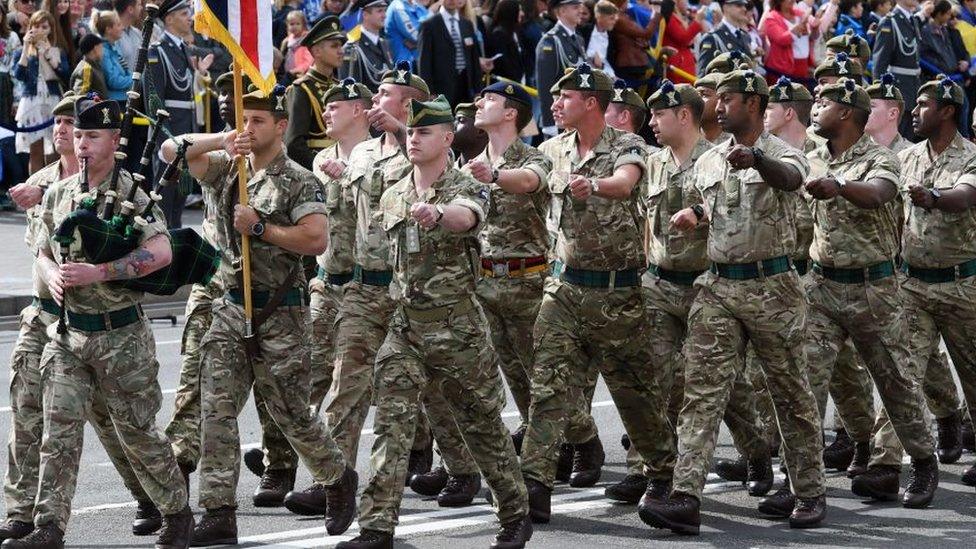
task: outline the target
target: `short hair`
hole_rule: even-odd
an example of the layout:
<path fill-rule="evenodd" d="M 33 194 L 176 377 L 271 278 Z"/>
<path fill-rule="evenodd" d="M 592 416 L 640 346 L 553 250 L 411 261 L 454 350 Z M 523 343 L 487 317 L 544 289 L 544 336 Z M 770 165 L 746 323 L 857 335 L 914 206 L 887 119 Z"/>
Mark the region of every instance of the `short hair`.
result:
<path fill-rule="evenodd" d="M 504 99 L 504 107 L 515 109 L 517 113 L 516 118 L 516 128 L 520 131 L 532 120 L 532 107 L 521 102 L 506 98 Z"/>
<path fill-rule="evenodd" d="M 594 15 L 600 15 L 607 16 L 614 15 L 619 13 L 619 8 L 611 2 L 607 0 L 599 0 L 595 5 L 593 9 Z"/>
<path fill-rule="evenodd" d="M 932 13 L 933 16 L 937 15 L 941 15 L 947 13 L 951 11 L 953 6 L 949 0 L 938 0 L 935 4 Z"/>
<path fill-rule="evenodd" d="M 781 103 L 784 108 L 792 109 L 796 113 L 798 121 L 805 126 L 809 126 L 810 124 L 811 114 L 813 103 L 812 101 L 789 101 Z"/>
<path fill-rule="evenodd" d="M 694 122 L 696 123 L 700 123 L 703 116 L 705 103 L 704 99 L 699 95 L 690 98 L 685 104 L 675 108 L 676 111 L 681 108 L 687 108 L 691 114 Z"/>
<path fill-rule="evenodd" d="M 866 111 L 862 109 L 851 107 L 847 107 L 852 110 L 853 114 L 852 118 L 856 125 L 857 124 L 859 128 L 863 129 L 867 122 L 871 111 Z"/>
<path fill-rule="evenodd" d="M 839 12 L 843 14 L 849 14 L 858 4 L 862 4 L 864 0 L 840 0 L 838 8 Z"/>
<path fill-rule="evenodd" d="M 870 9 L 875 12 L 879 9 L 878 8 L 886 3 L 893 3 L 895 0 L 869 0 L 868 4 Z"/>
<path fill-rule="evenodd" d="M 303 23 L 307 24 L 307 20 L 303 11 L 301 10 L 291 10 L 286 16 L 286 21 L 299 20 Z"/>
<path fill-rule="evenodd" d="M 582 97 L 586 99 L 591 97 L 596 98 L 600 107 L 601 111 L 605 112 L 609 106 L 611 97 L 610 91 L 591 90 L 593 91 L 580 91 Z"/>
<path fill-rule="evenodd" d="M 136 5 L 137 0 L 113 0 L 112 4 L 115 11 L 120 14 L 130 7 Z"/>

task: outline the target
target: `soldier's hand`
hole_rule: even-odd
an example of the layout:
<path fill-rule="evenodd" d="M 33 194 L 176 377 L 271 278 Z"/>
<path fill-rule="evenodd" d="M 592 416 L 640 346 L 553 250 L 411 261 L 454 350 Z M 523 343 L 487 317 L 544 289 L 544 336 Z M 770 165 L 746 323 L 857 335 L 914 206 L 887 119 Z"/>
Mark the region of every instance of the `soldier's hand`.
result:
<path fill-rule="evenodd" d="M 396 118 L 379 107 L 373 107 L 367 111 L 367 117 L 372 127 L 378 131 L 395 133 L 404 126 Z"/>
<path fill-rule="evenodd" d="M 342 175 L 347 165 L 342 160 L 336 159 L 326 159 L 319 167 L 324 174 L 333 179 L 339 179 Z"/>
<path fill-rule="evenodd" d="M 411 216 L 422 228 L 431 229 L 437 225 L 437 219 L 439 215 L 434 205 L 421 202 L 413 204 L 410 209 Z"/>
<path fill-rule="evenodd" d="M 236 155 L 246 156 L 250 154 L 253 143 L 253 137 L 252 133 L 247 131 L 237 135 L 234 141 L 233 146 Z"/>
<path fill-rule="evenodd" d="M 251 227 L 260 220 L 257 213 L 252 207 L 236 204 L 234 207 L 234 228 L 239 234 L 251 235 Z"/>
<path fill-rule="evenodd" d="M 735 169 L 746 169 L 754 167 L 755 163 L 755 156 L 751 148 L 740 144 L 731 147 L 727 154 L 726 159 L 730 166 Z"/>
<path fill-rule="evenodd" d="M 238 135 L 236 129 L 225 133 L 223 140 L 223 149 L 228 155 L 232 157 L 237 156 L 238 152 L 236 146 L 236 142 Z"/>
<path fill-rule="evenodd" d="M 934 205 L 934 198 L 931 192 L 927 189 L 917 184 L 911 184 L 909 187 L 909 197 L 914 205 L 926 209 L 931 209 Z"/>
<path fill-rule="evenodd" d="M 492 168 L 485 162 L 477 160 L 473 160 L 464 166 L 471 174 L 474 178 L 483 183 L 487 184 L 491 182 L 492 178 Z"/>
<path fill-rule="evenodd" d="M 49 292 L 58 304 L 63 304 L 64 282 L 61 273 L 60 268 L 55 266 L 55 267 L 49 269 L 46 278 Z"/>
<path fill-rule="evenodd" d="M 839 194 L 840 188 L 836 179 L 832 177 L 821 177 L 809 181 L 805 183 L 805 190 L 816 199 L 825 200 L 833 198 Z"/>
<path fill-rule="evenodd" d="M 60 266 L 60 274 L 63 287 L 67 288 L 85 286 L 104 280 L 102 271 L 98 266 L 88 263 L 65 263 Z"/>
<path fill-rule="evenodd" d="M 673 215 L 670 219 L 670 225 L 671 227 L 680 231 L 687 231 L 692 230 L 698 226 L 698 219 L 692 208 L 684 208 Z"/>
<path fill-rule="evenodd" d="M 40 203 L 43 196 L 43 189 L 34 185 L 29 185 L 22 183 L 10 188 L 9 193 L 10 197 L 21 209 L 26 210 Z"/>
<path fill-rule="evenodd" d="M 589 178 L 576 174 L 571 174 L 569 177 L 569 187 L 573 198 L 579 200 L 584 201 L 588 199 L 593 193 L 592 187 Z"/>

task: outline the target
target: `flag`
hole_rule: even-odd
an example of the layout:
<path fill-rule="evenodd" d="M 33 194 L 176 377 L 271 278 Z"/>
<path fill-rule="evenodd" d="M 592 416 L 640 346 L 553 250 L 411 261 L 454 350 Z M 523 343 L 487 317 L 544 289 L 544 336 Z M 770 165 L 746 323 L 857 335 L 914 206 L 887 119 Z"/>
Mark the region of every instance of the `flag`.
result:
<path fill-rule="evenodd" d="M 228 49 L 234 59 L 256 87 L 269 95 L 276 82 L 273 68 L 274 48 L 272 41 L 272 0 L 195 0 L 194 28 L 198 32 L 215 40 Z"/>

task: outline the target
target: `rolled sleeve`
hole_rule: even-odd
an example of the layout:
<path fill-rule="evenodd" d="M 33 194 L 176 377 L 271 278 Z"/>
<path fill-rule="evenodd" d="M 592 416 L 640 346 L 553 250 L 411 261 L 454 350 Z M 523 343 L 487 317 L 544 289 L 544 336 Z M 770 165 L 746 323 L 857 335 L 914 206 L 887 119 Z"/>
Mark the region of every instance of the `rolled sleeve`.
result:
<path fill-rule="evenodd" d="M 479 203 L 481 201 L 466 197 L 457 197 L 448 204 L 464 207 L 472 211 L 476 216 L 476 224 L 468 233 L 476 233 L 480 231 L 485 219 L 485 208 L 483 204 Z"/>
<path fill-rule="evenodd" d="M 527 164 L 520 169 L 525 169 L 530 171 L 537 175 L 539 179 L 539 185 L 529 194 L 533 194 L 541 192 L 547 189 L 548 185 L 548 175 L 550 168 L 542 165 L 532 163 L 534 164 Z"/>
<path fill-rule="evenodd" d="M 224 151 L 207 152 L 208 160 L 208 166 L 205 174 L 198 180 L 201 185 L 206 185 L 214 187 L 219 187 L 225 180 L 233 163 L 233 159 Z"/>

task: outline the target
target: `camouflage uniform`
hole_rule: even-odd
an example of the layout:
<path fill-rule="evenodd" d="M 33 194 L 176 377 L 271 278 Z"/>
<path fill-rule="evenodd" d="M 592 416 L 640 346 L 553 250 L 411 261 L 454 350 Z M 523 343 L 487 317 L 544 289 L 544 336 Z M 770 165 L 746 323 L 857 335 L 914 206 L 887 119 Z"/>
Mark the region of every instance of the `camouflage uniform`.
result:
<path fill-rule="evenodd" d="M 934 451 L 933 440 L 924 422 L 920 376 L 901 365 L 913 364 L 908 349 L 908 324 L 902 304 L 898 280 L 894 275 L 893 260 L 897 250 L 892 203 L 873 209 L 861 209 L 842 197 L 827 200 L 809 200 L 814 218 L 814 239 L 810 252 L 814 263 L 807 290 L 810 305 L 808 341 L 805 346 L 810 364 L 809 379 L 822 410 L 826 406 L 827 386 L 841 344 L 849 336 L 876 383 L 885 410 L 892 415 L 896 431 L 914 459 L 928 458 Z M 812 167 L 810 178 L 819 178 L 828 173 L 853 181 L 886 180 L 892 185 L 898 185 L 899 165 L 894 153 L 876 143 L 865 134 L 856 143 L 837 157 L 832 156 L 826 144 L 807 155 Z M 876 457 L 872 459 L 872 465 L 878 464 Z"/>
<path fill-rule="evenodd" d="M 527 495 L 509 433 L 500 416 L 505 403 L 504 389 L 482 312 L 474 297 L 477 274 L 477 233 L 484 221 L 488 194 L 479 183 L 450 166 L 423 196 L 418 196 L 410 174 L 383 193 L 380 203 L 383 227 L 389 238 L 393 278 L 391 293 L 397 304 L 386 338 L 376 357 L 376 410 L 371 464 L 374 474 L 361 497 L 359 524 L 364 529 L 392 532 L 397 522 L 407 468 L 410 440 L 419 410 L 419 401 L 425 386 L 435 386 L 447 401 L 455 419 L 463 426 L 461 432 L 492 492 L 499 520 L 504 523 L 524 517 L 528 510 Z M 453 234 L 439 227 L 429 230 L 420 229 L 410 218 L 409 207 L 420 200 L 432 204 L 451 204 L 469 208 L 477 217 L 477 225 L 465 234 Z"/>
<path fill-rule="evenodd" d="M 695 181 L 709 215 L 708 257 L 713 263 L 711 270 L 696 281 L 699 291 L 689 313 L 685 398 L 678 429 L 678 459 L 674 476 L 674 491 L 700 498 L 717 437 L 719 421 L 727 405 L 733 381 L 744 369 L 743 355 L 746 343 L 753 343 L 772 398 L 785 450 L 792 489 L 797 496 L 808 498 L 825 494 L 818 411 L 806 377 L 806 360 L 801 348 L 806 326 L 806 308 L 798 275 L 789 266 L 788 256 L 794 252 L 796 239 L 789 191 L 781 191 L 766 184 L 754 168 L 732 171 L 724 156 L 735 140 L 710 149 L 696 162 Z M 763 133 L 754 145 L 767 156 L 794 167 L 804 177 L 809 169 L 801 153 L 774 136 Z"/>
<path fill-rule="evenodd" d="M 554 254 L 557 260 L 553 275 L 546 279 L 543 299 L 533 333 L 536 363 L 532 373 L 532 404 L 522 452 L 523 475 L 551 488 L 554 482 L 556 462 L 568 417 L 581 402 L 588 383 L 588 372 L 595 366 L 601 370 L 629 436 L 646 464 L 648 478 L 669 479 L 674 457 L 674 445 L 666 412 L 666 395 L 661 384 L 667 373 L 654 363 L 649 347 L 650 329 L 639 279 L 644 264 L 638 206 L 644 179 L 642 175 L 628 199 L 614 200 L 593 196 L 582 202 L 569 197 L 569 174 L 577 174 L 587 177 L 608 177 L 619 167 L 630 164 L 645 170 L 643 141 L 636 135 L 606 127 L 588 155 L 579 159 L 576 131 L 565 132 L 549 141 L 553 168 L 548 178 L 552 202 L 547 223 L 557 234 Z"/>
<path fill-rule="evenodd" d="M 186 507 L 187 492 L 169 442 L 155 423 L 161 400 L 154 340 L 148 322 L 139 305 L 143 293 L 111 284 L 97 283 L 65 290 L 69 328 L 65 334 L 57 334 L 52 319 L 47 334 L 51 339 L 44 348 L 40 363 L 45 422 L 40 461 L 40 477 L 33 521 L 37 527 L 52 522 L 64 531 L 70 515 L 70 506 L 76 486 L 84 434 L 84 421 L 89 402 L 101 400 L 136 479 L 123 474 L 130 491 L 142 490 L 164 515 L 179 513 Z M 38 245 L 59 252 L 60 247 L 53 238 L 56 229 L 73 210 L 80 193 L 80 174 L 53 184 L 44 197 L 44 223 L 40 230 Z M 139 241 L 143 243 L 154 236 L 167 234 L 162 211 L 154 207 L 155 221 L 144 227 Z M 127 172 L 121 172 L 117 194 L 125 197 L 133 182 Z M 97 211 L 101 210 L 109 182 L 107 178 L 98 185 Z M 147 195 L 137 190 L 135 197 L 136 211 L 142 211 L 148 203 Z M 73 245 L 68 257 L 72 261 L 87 261 Z M 110 452 L 116 465 L 126 460 Z M 103 316 L 111 312 L 113 320 L 107 326 Z M 53 253 L 56 261 L 60 261 L 60 253 Z M 122 205 L 116 201 L 116 212 Z"/>
<path fill-rule="evenodd" d="M 220 194 L 216 217 L 217 243 L 224 253 L 217 276 L 227 293 L 213 302 L 213 322 L 202 343 L 203 360 L 207 365 L 203 377 L 203 432 L 200 491 L 200 505 L 207 509 L 235 506 L 240 457 L 240 442 L 237 420 L 253 385 L 257 403 L 283 431 L 288 442 L 299 454 L 317 484 L 331 485 L 338 481 L 345 467 L 345 461 L 322 422 L 312 415 L 309 406 L 310 369 L 306 352 L 309 339 L 301 288 L 304 282 L 300 256 L 256 238 L 251 239 L 251 273 L 255 313 L 263 307 L 270 293 L 287 283 L 292 285 L 281 304 L 257 330 L 261 356 L 248 358 L 245 351 L 243 298 L 236 275 L 236 263 L 239 257 L 239 236 L 233 227 L 232 212 L 237 195 L 236 174 L 230 156 L 221 151 L 209 153 L 209 167 L 200 182 Z M 292 226 L 305 215 L 326 213 L 321 191 L 312 174 L 290 160 L 282 151 L 261 172 L 249 174 L 248 189 L 250 204 L 267 222 L 282 226 Z"/>

